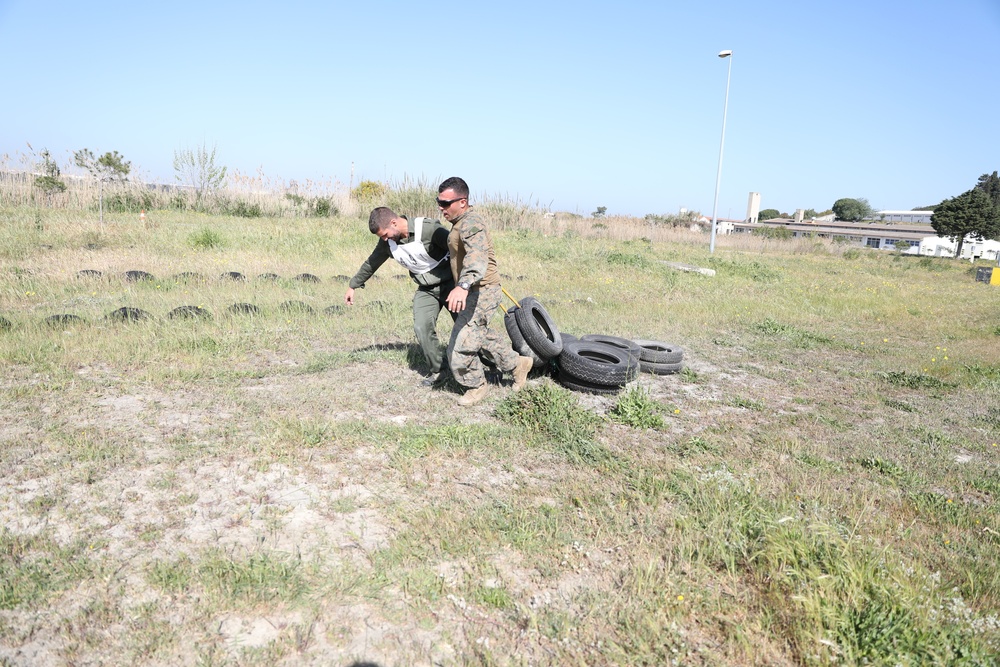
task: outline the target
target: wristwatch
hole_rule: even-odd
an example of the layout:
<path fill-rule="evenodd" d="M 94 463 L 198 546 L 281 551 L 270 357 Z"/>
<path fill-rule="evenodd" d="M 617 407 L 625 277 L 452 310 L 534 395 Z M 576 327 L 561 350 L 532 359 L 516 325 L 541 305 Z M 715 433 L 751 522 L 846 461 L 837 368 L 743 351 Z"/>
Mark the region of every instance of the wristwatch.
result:
<path fill-rule="evenodd" d="M 469 291 L 471 284 L 467 281 L 463 281 L 458 283 L 458 287 L 459 287 L 467 291 Z"/>

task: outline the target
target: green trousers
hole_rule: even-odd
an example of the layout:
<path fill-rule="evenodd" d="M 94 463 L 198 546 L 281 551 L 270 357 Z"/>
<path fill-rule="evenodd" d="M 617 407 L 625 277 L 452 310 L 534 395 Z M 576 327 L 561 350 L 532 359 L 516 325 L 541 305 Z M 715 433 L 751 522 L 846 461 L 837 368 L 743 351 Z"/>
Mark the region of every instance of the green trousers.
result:
<path fill-rule="evenodd" d="M 442 370 L 444 362 L 444 350 L 439 340 L 436 329 L 437 322 L 441 309 L 447 310 L 446 300 L 448 295 L 454 287 L 453 281 L 447 281 L 436 286 L 430 287 L 419 286 L 414 294 L 413 303 L 414 332 L 424 356 L 428 363 L 432 374 L 437 374 Z M 457 315 L 449 312 L 454 320 Z"/>

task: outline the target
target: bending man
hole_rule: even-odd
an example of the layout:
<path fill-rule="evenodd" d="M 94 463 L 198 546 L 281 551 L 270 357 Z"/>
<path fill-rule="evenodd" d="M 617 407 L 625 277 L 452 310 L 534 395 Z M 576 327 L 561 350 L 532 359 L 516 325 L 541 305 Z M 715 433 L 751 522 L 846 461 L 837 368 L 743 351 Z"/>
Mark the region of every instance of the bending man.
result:
<path fill-rule="evenodd" d="M 393 258 L 408 270 L 417 287 L 413 299 L 414 332 L 424 356 L 430 367 L 429 374 L 420 384 L 431 387 L 447 378 L 448 372 L 444 360 L 444 352 L 437 336 L 436 325 L 440 311 L 446 307 L 446 298 L 454 286 L 449 259 L 448 232 L 437 220 L 419 217 L 411 223 L 405 216 L 398 216 L 388 207 L 377 207 L 370 213 L 368 229 L 380 239 L 371 254 L 351 279 L 345 295 L 347 305 L 355 305 L 355 289 L 364 287 L 365 283 L 386 260 Z"/>

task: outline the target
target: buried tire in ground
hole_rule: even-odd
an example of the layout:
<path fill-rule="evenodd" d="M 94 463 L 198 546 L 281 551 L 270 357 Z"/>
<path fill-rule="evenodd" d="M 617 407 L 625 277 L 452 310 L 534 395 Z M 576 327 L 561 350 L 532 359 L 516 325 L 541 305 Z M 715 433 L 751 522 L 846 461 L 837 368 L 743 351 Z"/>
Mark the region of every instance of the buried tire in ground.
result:
<path fill-rule="evenodd" d="M 533 362 L 533 368 L 538 368 L 544 365 L 546 361 L 536 354 L 526 342 L 518 326 L 515 313 L 517 307 L 515 306 L 505 313 L 504 318 L 505 327 L 512 344 L 512 348 L 520 355 L 532 358 Z"/>
<path fill-rule="evenodd" d="M 683 357 L 683 349 L 679 346 L 659 341 L 635 339 L 633 342 L 640 347 L 640 359 L 644 362 L 655 364 L 677 364 L 681 362 Z"/>
<path fill-rule="evenodd" d="M 526 343 L 543 359 L 549 359 L 559 356 L 563 348 L 563 344 L 559 331 L 554 322 L 539 302 L 532 297 L 524 297 L 520 303 L 520 307 L 515 310 L 515 318 L 519 329 Z"/>
<path fill-rule="evenodd" d="M 639 376 L 639 359 L 629 359 L 628 353 L 602 343 L 578 340 L 566 343 L 558 359 L 560 377 L 592 385 L 605 386 L 622 386 Z"/>

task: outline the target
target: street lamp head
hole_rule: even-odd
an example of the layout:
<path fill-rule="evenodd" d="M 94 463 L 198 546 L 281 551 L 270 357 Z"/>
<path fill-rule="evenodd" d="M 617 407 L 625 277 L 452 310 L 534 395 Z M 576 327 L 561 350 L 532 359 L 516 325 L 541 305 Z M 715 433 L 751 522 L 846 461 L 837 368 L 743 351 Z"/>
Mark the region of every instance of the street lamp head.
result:
<path fill-rule="evenodd" d="M 732 50 L 722 50 L 718 55 L 719 58 L 725 58 L 730 56 L 734 53 L 733 52 Z"/>

